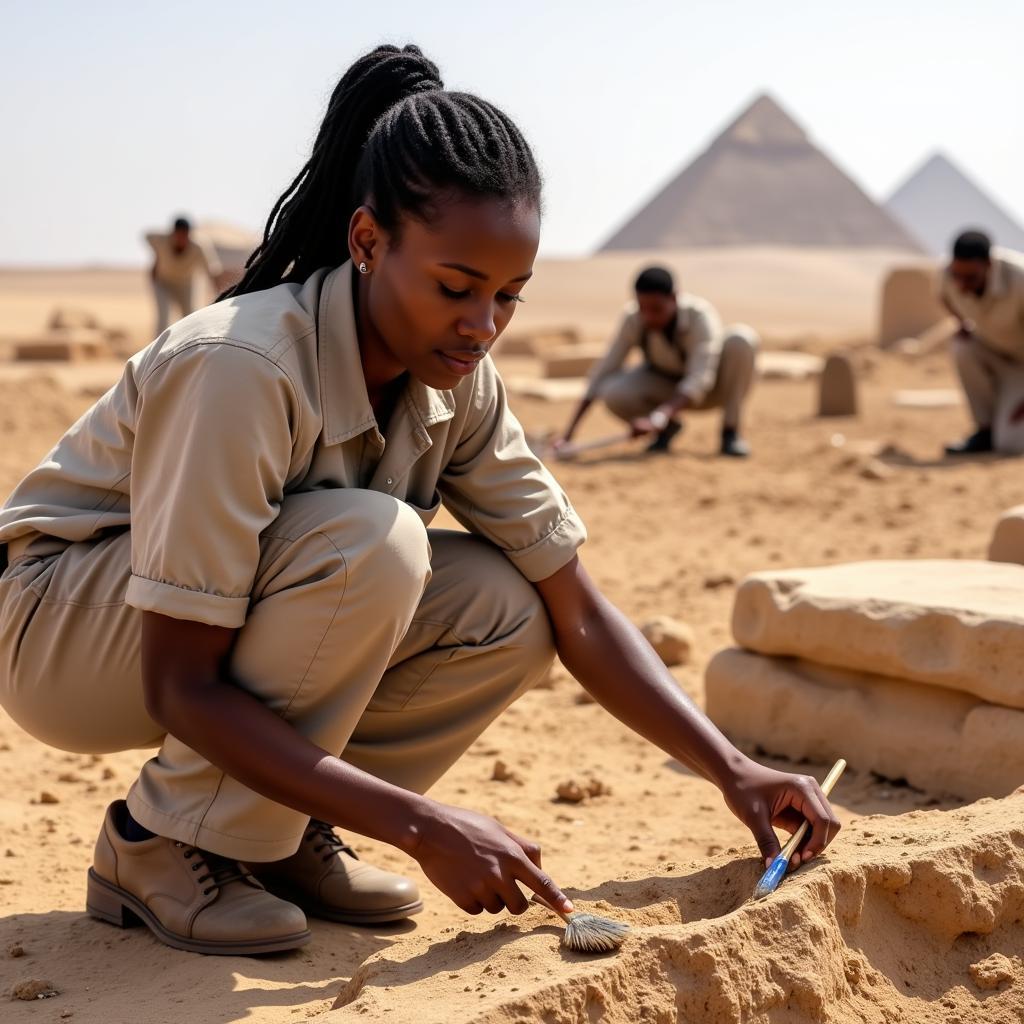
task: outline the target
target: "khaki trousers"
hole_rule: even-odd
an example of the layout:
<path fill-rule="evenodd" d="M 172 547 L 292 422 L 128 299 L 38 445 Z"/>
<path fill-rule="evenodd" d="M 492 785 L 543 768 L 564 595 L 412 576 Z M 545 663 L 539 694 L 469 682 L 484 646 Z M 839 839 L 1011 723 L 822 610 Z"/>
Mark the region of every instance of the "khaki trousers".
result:
<path fill-rule="evenodd" d="M 230 667 L 232 679 L 323 749 L 376 776 L 418 793 L 429 788 L 508 704 L 542 678 L 554 654 L 549 622 L 535 589 L 494 546 L 476 537 L 451 531 L 427 531 L 414 508 L 378 491 L 335 489 L 287 496 L 276 521 L 265 531 L 247 621 L 237 634 Z M 34 557 L 31 547 L 0 576 L 0 703 L 26 731 L 52 746 L 72 751 L 103 752 L 160 745 L 127 794 L 131 815 L 153 832 L 230 857 L 257 862 L 287 857 L 297 849 L 308 818 L 245 787 L 156 725 L 146 713 L 140 669 L 140 611 L 123 603 L 130 572 L 130 531 L 94 542 L 72 544 L 59 553 Z"/>
<path fill-rule="evenodd" d="M 699 405 L 692 407 L 698 410 L 723 408 L 723 427 L 738 429 L 744 402 L 753 382 L 758 339 L 754 330 L 738 324 L 729 331 L 724 340 L 714 386 Z M 643 366 L 611 375 L 598 393 L 613 414 L 626 422 L 647 415 L 675 394 L 678 380 Z"/>
<path fill-rule="evenodd" d="M 975 423 L 978 427 L 989 427 L 993 429 L 996 448 L 1001 451 L 1018 453 L 1024 449 L 1021 426 L 1011 422 L 1013 414 L 1024 399 L 1024 364 L 996 351 L 977 338 L 969 341 L 953 340 L 953 352 L 956 368 Z"/>
<path fill-rule="evenodd" d="M 158 336 L 169 326 L 171 319 L 171 305 L 177 307 L 179 320 L 194 311 L 193 288 L 193 279 L 183 282 L 168 282 L 154 279 L 152 283 L 157 310 L 154 338 Z"/>

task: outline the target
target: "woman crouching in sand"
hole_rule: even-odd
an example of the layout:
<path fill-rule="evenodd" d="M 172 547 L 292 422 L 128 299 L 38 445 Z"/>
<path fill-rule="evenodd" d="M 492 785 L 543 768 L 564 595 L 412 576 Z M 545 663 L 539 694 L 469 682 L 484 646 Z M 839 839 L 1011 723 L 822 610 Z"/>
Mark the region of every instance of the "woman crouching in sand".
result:
<path fill-rule="evenodd" d="M 639 632 L 599 592 L 577 559 L 585 528 L 555 481 L 528 448 L 488 353 L 522 299 L 538 247 L 541 183 L 530 149 L 509 117 L 476 96 L 444 90 L 437 68 L 416 49 L 384 46 L 355 62 L 333 93 L 309 161 L 278 202 L 243 280 L 222 300 L 181 320 L 130 360 L 119 383 L 87 412 L 9 498 L 0 516 L 8 564 L 0 580 L 0 701 L 17 723 L 44 742 L 70 751 L 103 752 L 159 745 L 126 796 L 108 809 L 88 878 L 88 910 L 120 926 L 142 920 L 169 946 L 208 953 L 253 953 L 298 947 L 309 939 L 306 914 L 359 924 L 398 920 L 421 909 L 415 883 L 358 861 L 332 825 L 393 844 L 417 860 L 430 880 L 467 913 L 523 912 L 528 904 L 519 883 L 568 911 L 572 904 L 541 868 L 539 847 L 490 818 L 422 796 L 505 707 L 544 675 L 554 654 L 610 713 L 715 784 L 769 859 L 779 850 L 772 826 L 814 825 L 802 859 L 816 855 L 840 826 L 814 780 L 761 767 L 738 752 L 686 698 Z M 470 532 L 427 531 L 441 500 Z"/>

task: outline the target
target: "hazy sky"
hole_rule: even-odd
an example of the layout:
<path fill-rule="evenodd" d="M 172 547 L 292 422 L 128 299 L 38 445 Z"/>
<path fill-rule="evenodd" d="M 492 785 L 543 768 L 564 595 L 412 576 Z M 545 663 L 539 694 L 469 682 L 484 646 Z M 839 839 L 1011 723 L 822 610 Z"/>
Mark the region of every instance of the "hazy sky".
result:
<path fill-rule="evenodd" d="M 0 263 L 142 262 L 141 229 L 161 225 L 176 211 L 261 227 L 273 201 L 304 161 L 330 91 L 352 59 L 379 42 L 416 42 L 439 64 L 448 85 L 471 90 L 505 108 L 523 128 L 540 158 L 547 182 L 543 251 L 552 255 L 588 253 L 690 159 L 761 90 L 771 92 L 825 150 L 874 197 L 883 198 L 932 150 L 943 149 L 1019 220 L 1024 220 L 1024 1 L 864 0 L 854 4 L 717 0 L 702 3 L 529 0 L 507 5 L 446 2 L 191 0 L 73 3 L 66 0 L 3 1 L 0 10 Z"/>

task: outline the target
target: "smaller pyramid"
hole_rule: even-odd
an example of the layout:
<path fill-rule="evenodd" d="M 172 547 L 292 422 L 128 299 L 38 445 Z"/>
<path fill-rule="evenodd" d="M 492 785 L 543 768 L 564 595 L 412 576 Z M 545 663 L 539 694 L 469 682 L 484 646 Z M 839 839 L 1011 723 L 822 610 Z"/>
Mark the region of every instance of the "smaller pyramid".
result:
<path fill-rule="evenodd" d="M 757 245 L 867 247 L 888 247 L 920 252 L 920 245 L 809 139 L 803 128 L 768 95 L 758 96 L 705 150 L 604 243 L 602 250 L 681 248 L 701 246 Z"/>
<path fill-rule="evenodd" d="M 979 228 L 989 234 L 995 244 L 1024 252 L 1024 229 L 946 156 L 937 153 L 932 156 L 895 190 L 884 206 L 931 254 L 947 258 L 953 240 L 961 231 L 970 228 Z"/>

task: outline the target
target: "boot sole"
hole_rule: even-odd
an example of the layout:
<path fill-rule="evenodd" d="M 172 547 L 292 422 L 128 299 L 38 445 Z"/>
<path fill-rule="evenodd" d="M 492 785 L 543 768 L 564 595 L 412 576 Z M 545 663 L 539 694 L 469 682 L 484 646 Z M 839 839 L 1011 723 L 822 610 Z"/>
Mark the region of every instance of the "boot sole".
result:
<path fill-rule="evenodd" d="M 150 910 L 134 895 L 102 878 L 90 867 L 88 874 L 86 910 L 92 917 L 123 928 L 146 925 L 160 941 L 171 947 L 190 952 L 218 955 L 247 955 L 285 951 L 303 946 L 311 940 L 312 934 L 309 930 L 275 938 L 243 941 L 195 940 L 177 934 L 164 927 Z"/>

